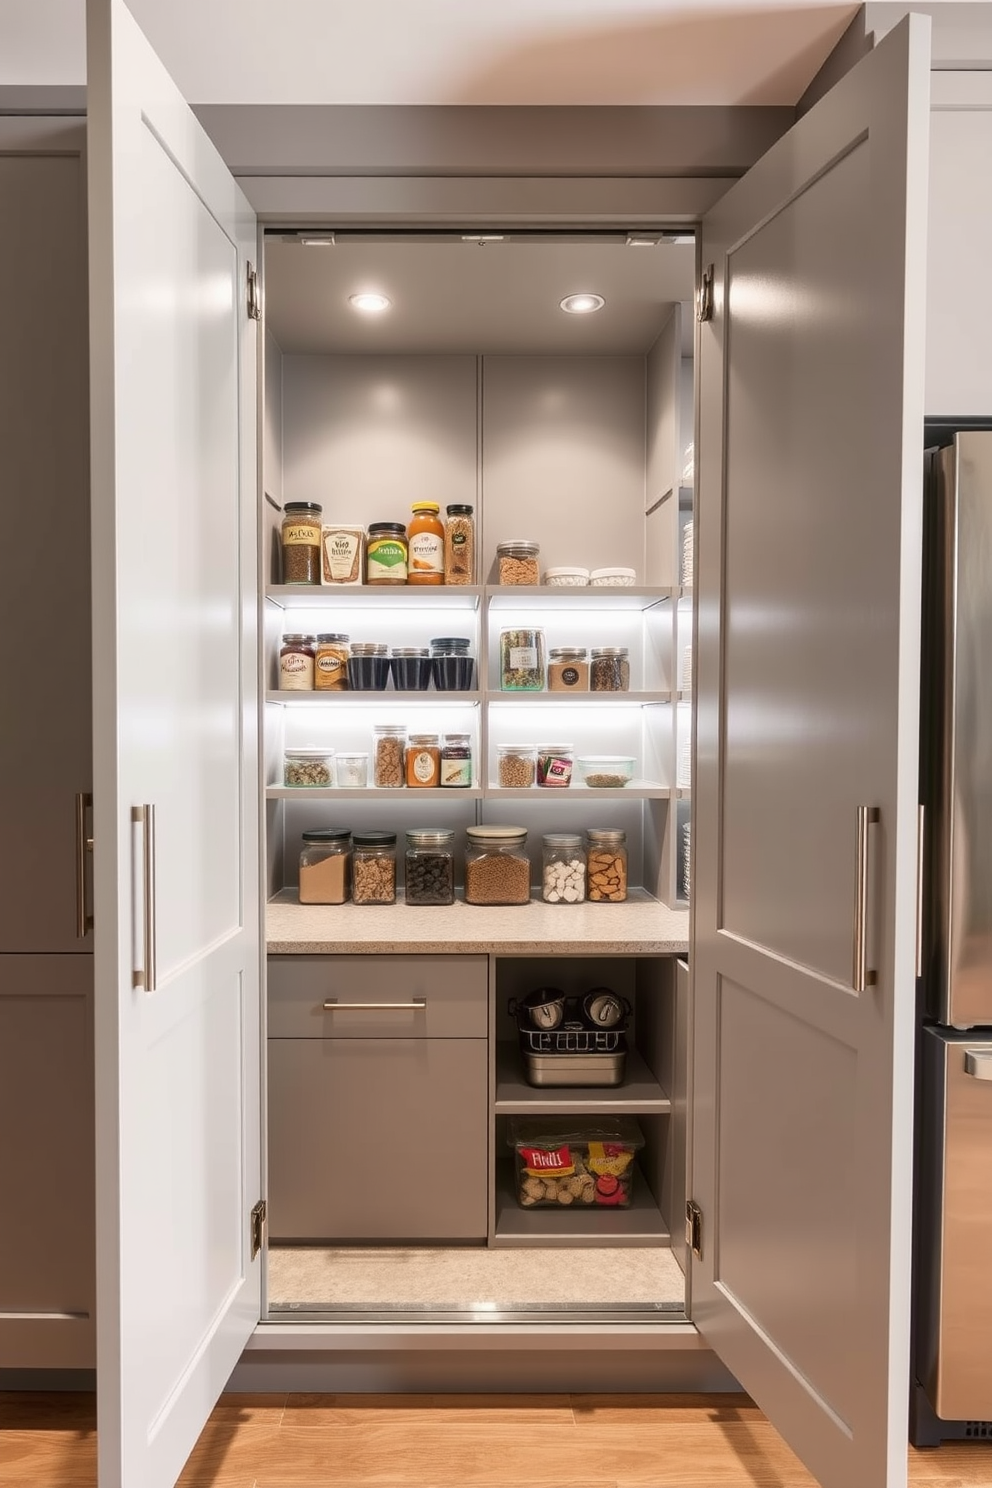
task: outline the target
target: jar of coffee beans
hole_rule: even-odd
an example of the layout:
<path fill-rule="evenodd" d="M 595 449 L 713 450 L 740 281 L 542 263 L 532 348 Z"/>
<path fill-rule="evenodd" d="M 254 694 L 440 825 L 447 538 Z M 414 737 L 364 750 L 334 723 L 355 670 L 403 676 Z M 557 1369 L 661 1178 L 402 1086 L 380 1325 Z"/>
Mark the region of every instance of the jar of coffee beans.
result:
<path fill-rule="evenodd" d="M 630 682 L 630 668 L 627 647 L 603 647 L 591 649 L 590 686 L 592 692 L 625 692 L 629 690 Z"/>
<path fill-rule="evenodd" d="M 396 833 L 374 831 L 353 835 L 352 873 L 352 899 L 355 904 L 393 904 L 396 897 Z"/>
<path fill-rule="evenodd" d="M 322 506 L 308 502 L 293 502 L 284 504 L 281 537 L 283 561 L 283 584 L 321 585 L 321 558 Z"/>
<path fill-rule="evenodd" d="M 530 898 L 530 864 L 526 849 L 527 829 L 515 826 L 484 825 L 466 828 L 468 841 L 465 862 L 465 902 L 477 905 L 515 905 L 528 903 Z"/>
<path fill-rule="evenodd" d="M 437 829 L 415 829 L 407 832 L 405 862 L 405 896 L 407 904 L 418 906 L 449 905 L 454 904 L 454 884 L 453 831 Z"/>

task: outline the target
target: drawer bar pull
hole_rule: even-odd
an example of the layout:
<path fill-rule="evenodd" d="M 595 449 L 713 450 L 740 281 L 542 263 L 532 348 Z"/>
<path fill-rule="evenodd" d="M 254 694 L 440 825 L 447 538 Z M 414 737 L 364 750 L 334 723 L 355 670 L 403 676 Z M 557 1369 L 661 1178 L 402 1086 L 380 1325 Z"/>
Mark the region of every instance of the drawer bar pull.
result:
<path fill-rule="evenodd" d="M 992 1082 L 992 1050 L 965 1050 L 965 1074 L 982 1081 Z"/>
<path fill-rule="evenodd" d="M 426 998 L 416 998 L 408 1002 L 380 1002 L 376 1003 L 325 1001 L 322 1005 L 326 1011 L 347 1010 L 373 1011 L 378 1010 L 405 1010 L 426 1008 L 427 1004 Z"/>

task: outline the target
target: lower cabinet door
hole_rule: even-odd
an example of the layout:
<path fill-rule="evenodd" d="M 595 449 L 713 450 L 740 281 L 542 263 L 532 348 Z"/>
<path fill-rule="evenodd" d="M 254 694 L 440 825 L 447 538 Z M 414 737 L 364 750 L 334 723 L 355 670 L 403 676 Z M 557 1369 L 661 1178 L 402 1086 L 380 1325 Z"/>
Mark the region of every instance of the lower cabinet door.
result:
<path fill-rule="evenodd" d="M 95 1366 L 94 1054 L 93 1045 L 93 960 L 91 955 L 9 955 L 0 955 L 0 1324 L 0 1368 L 86 1368 Z"/>
<path fill-rule="evenodd" d="M 488 1148 L 486 1040 L 387 1039 L 359 1040 L 269 1039 L 268 1214 L 271 1240 L 322 1242 L 418 1242 L 484 1239 L 487 1231 Z"/>

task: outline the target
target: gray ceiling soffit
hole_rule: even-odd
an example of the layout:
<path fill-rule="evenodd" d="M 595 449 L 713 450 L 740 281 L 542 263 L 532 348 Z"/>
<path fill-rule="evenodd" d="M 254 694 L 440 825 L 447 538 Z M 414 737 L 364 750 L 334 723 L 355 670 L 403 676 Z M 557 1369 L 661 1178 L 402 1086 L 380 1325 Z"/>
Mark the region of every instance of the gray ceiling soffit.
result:
<path fill-rule="evenodd" d="M 86 112 L 86 86 L 38 86 L 0 85 L 0 115 L 84 116 Z"/>
<path fill-rule="evenodd" d="M 724 106 L 522 106 L 198 105 L 194 110 L 229 167 L 238 177 L 304 175 L 357 176 L 649 176 L 735 177 L 744 173 L 795 121 L 793 107 Z"/>

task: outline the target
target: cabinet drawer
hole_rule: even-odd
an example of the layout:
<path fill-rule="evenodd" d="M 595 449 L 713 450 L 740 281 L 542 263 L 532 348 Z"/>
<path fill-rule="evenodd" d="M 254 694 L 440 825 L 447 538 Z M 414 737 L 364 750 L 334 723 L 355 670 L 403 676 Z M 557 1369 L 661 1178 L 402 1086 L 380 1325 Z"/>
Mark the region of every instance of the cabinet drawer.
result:
<path fill-rule="evenodd" d="M 268 1042 L 269 1080 L 269 1233 L 273 1240 L 345 1241 L 483 1240 L 487 1226 L 487 1044 L 480 1040 L 321 1040 L 275 1039 Z"/>
<path fill-rule="evenodd" d="M 455 1038 L 486 1038 L 488 1030 L 487 1006 L 488 964 L 486 956 L 321 956 L 289 955 L 268 959 L 268 1034 L 270 1038 L 396 1039 Z M 358 1007 L 325 1008 L 325 1002 L 354 1004 Z M 404 1006 L 423 1001 L 424 1006 Z"/>

